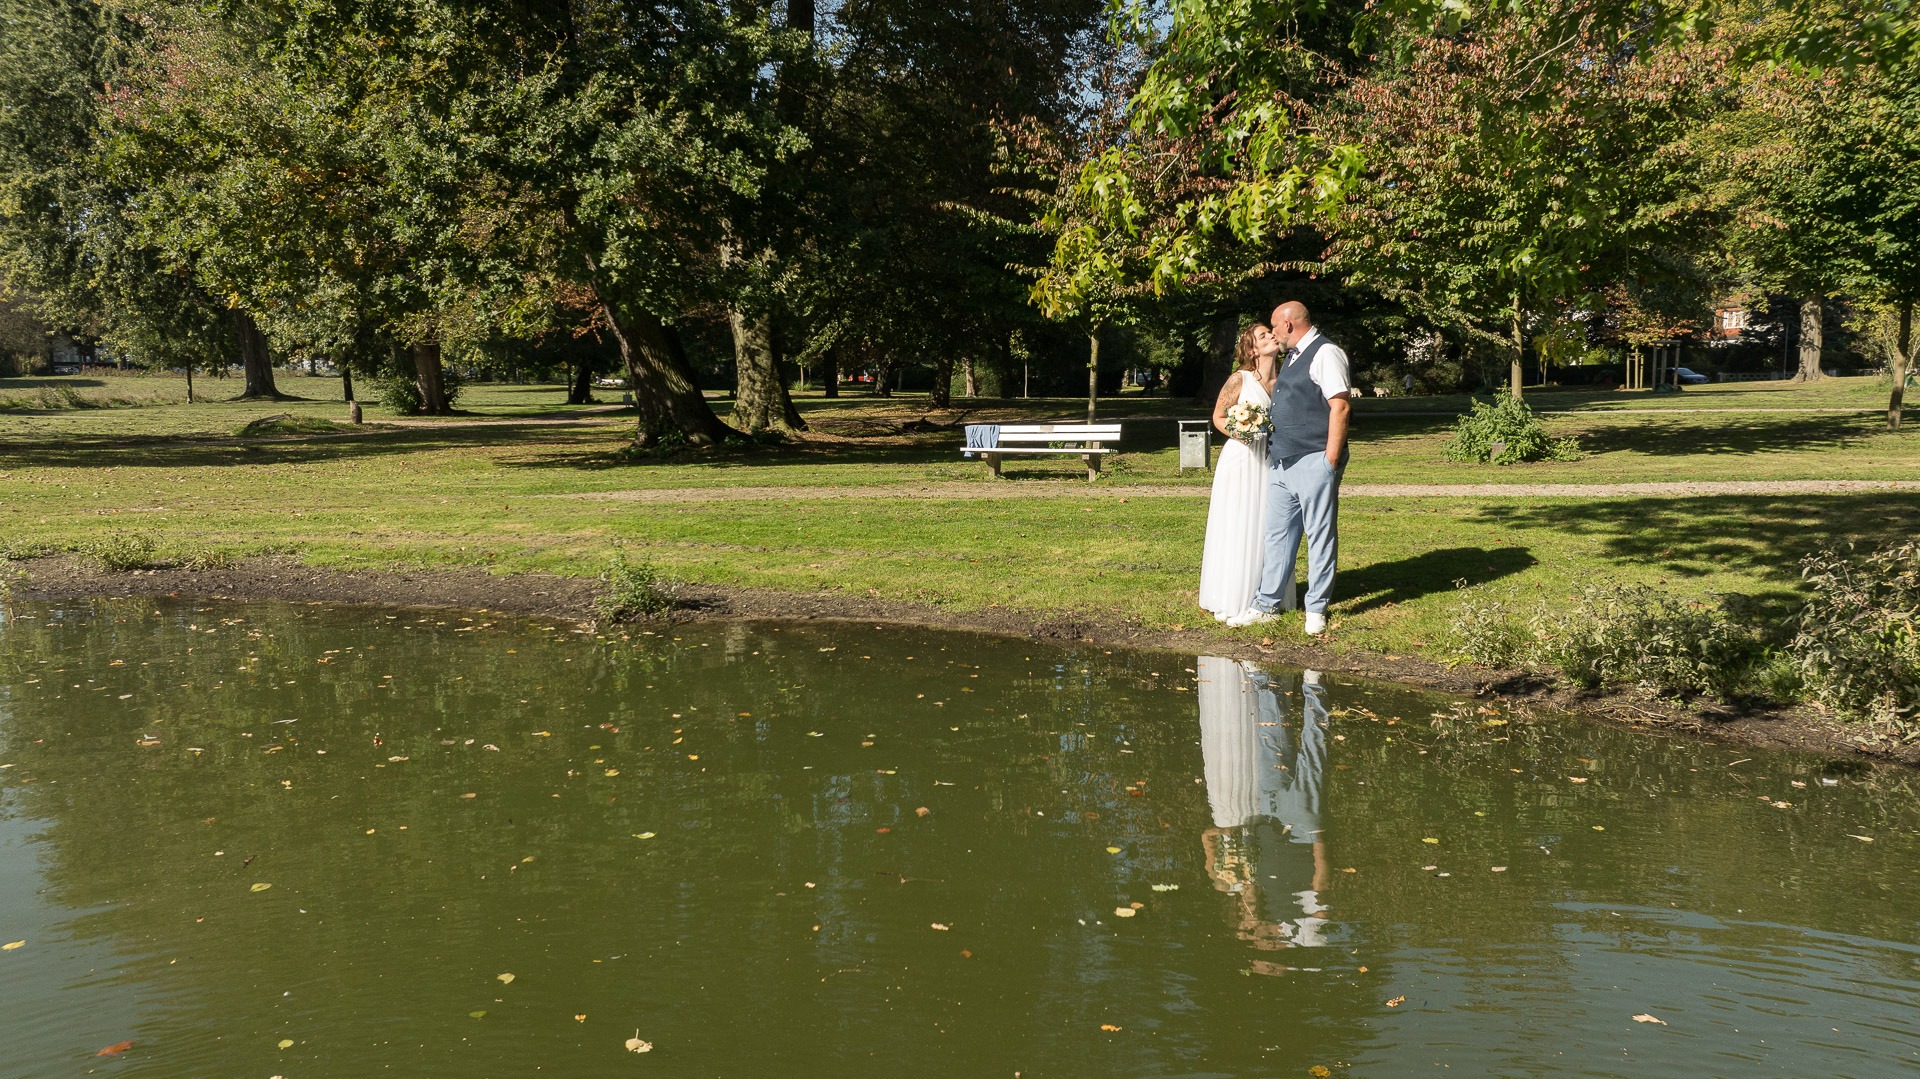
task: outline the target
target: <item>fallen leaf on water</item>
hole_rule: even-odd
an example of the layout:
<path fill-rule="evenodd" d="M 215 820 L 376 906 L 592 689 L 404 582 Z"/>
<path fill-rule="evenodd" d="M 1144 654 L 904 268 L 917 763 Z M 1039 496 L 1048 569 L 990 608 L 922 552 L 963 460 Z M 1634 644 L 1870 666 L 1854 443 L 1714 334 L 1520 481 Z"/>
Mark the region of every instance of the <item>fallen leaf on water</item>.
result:
<path fill-rule="evenodd" d="M 102 1057 L 115 1056 L 123 1053 L 132 1048 L 134 1042 L 129 1040 L 120 1042 L 104 1047 L 97 1052 L 96 1056 Z"/>
<path fill-rule="evenodd" d="M 23 939 L 5 943 L 4 945 L 0 945 L 0 951 L 10 951 L 18 949 L 24 946 L 26 941 Z"/>
<path fill-rule="evenodd" d="M 1856 839 L 1860 841 L 1870 843 L 1874 842 L 1873 838 L 1868 836 L 1849 833 L 1847 833 L 1848 837 Z M 12 947 L 13 945 L 8 946 Z"/>
<path fill-rule="evenodd" d="M 1130 918 L 1135 916 L 1137 912 L 1134 908 L 1128 907 L 1116 907 L 1113 912 L 1116 917 L 1126 918 Z"/>
<path fill-rule="evenodd" d="M 650 831 L 649 832 L 637 833 L 633 834 L 634 838 L 645 840 L 655 837 L 656 833 Z"/>
<path fill-rule="evenodd" d="M 1632 1017 L 1634 1021 L 1642 1023 L 1651 1023 L 1661 1025 L 1668 1025 L 1665 1021 L 1646 1013 L 1637 1014 Z"/>
<path fill-rule="evenodd" d="M 879 827 L 875 829 L 877 834 L 890 834 L 891 829 L 887 827 Z"/>
<path fill-rule="evenodd" d="M 1330 1069 L 1323 1065 L 1315 1065 L 1308 1069 L 1308 1074 L 1316 1079 L 1327 1079 L 1331 1074 Z"/>
<path fill-rule="evenodd" d="M 575 1019 L 578 1022 L 584 1023 L 587 1019 L 587 1015 L 583 1013 L 573 1015 Z"/>
<path fill-rule="evenodd" d="M 973 953 L 967 949 L 962 949 L 960 954 L 961 954 L 963 958 L 971 958 Z"/>
<path fill-rule="evenodd" d="M 915 809 L 916 816 L 921 817 L 926 817 L 932 812 L 928 807 L 922 806 Z"/>
<path fill-rule="evenodd" d="M 496 976 L 498 980 L 504 984 L 511 984 L 515 979 L 515 975 L 511 973 L 503 973 Z"/>
<path fill-rule="evenodd" d="M 1179 890 L 1180 885 L 1176 884 L 1152 884 L 1152 890 L 1158 892 L 1166 892 Z"/>
<path fill-rule="evenodd" d="M 936 922 L 931 924 L 931 928 L 935 930 L 944 931 L 950 930 L 950 926 L 946 924 Z"/>
<path fill-rule="evenodd" d="M 650 1052 L 653 1047 L 652 1044 L 639 1038 L 636 1029 L 636 1035 L 626 1040 L 623 1045 L 629 1052 L 642 1053 Z"/>
<path fill-rule="evenodd" d="M 293 1046 L 296 1043 L 291 1039 L 282 1039 L 277 1044 L 277 1048 L 284 1050 Z"/>
<path fill-rule="evenodd" d="M 1426 844 L 1437 845 L 1440 843 L 1440 839 L 1433 837 L 1426 837 L 1421 840 Z"/>
<path fill-rule="evenodd" d="M 1792 807 L 1792 803 L 1785 801 L 1774 801 L 1770 803 L 1774 808 L 1785 809 Z"/>
<path fill-rule="evenodd" d="M 1494 866 L 1489 868 L 1491 872 L 1500 873 L 1506 872 L 1508 867 L 1504 866 Z"/>
<path fill-rule="evenodd" d="M 477 793 L 473 792 L 469 792 L 459 795 L 463 799 L 473 799 L 477 798 Z"/>
<path fill-rule="evenodd" d="M 1366 966 L 1360 966 L 1356 968 L 1358 973 L 1367 973 L 1370 969 Z"/>
<path fill-rule="evenodd" d="M 1397 1007 L 1406 1001 L 1406 997 L 1403 995 L 1391 999 L 1385 1002 L 1385 1006 L 1390 1007 Z"/>
<path fill-rule="evenodd" d="M 1577 784 L 1589 782 L 1586 777 L 1568 776 L 1569 781 Z"/>
<path fill-rule="evenodd" d="M 486 1017 L 487 1012 L 483 1010 L 477 1010 L 469 1013 L 470 1018 L 479 1019 Z"/>
<path fill-rule="evenodd" d="M 1606 831 L 1605 827 L 1600 825 L 1592 826 L 1592 830 L 1599 831 Z"/>
<path fill-rule="evenodd" d="M 532 733 L 532 736 L 539 737 L 551 737 L 551 731 L 537 731 Z"/>
<path fill-rule="evenodd" d="M 1115 846 L 1110 846 L 1106 848 L 1107 853 L 1112 854 L 1117 854 L 1122 852 L 1122 848 Z"/>
<path fill-rule="evenodd" d="M 250 886 L 250 891 L 255 893 L 262 892 L 271 888 L 273 886 L 269 883 L 262 882 L 256 883 Z"/>
<path fill-rule="evenodd" d="M 1111 1032 L 1117 1032 L 1123 1028 L 1113 1024 L 1102 1024 L 1100 1028 L 1102 1031 Z"/>
<path fill-rule="evenodd" d="M 615 768 L 607 768 L 604 772 L 605 775 L 609 777 L 618 776 L 620 773 L 619 769 Z"/>

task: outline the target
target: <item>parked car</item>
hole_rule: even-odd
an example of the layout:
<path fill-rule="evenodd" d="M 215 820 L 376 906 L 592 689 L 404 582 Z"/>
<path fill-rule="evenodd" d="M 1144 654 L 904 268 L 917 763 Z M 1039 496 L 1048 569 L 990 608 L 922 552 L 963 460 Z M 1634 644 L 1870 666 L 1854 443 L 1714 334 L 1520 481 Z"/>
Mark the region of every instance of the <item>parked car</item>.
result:
<path fill-rule="evenodd" d="M 1686 384 L 1697 384 L 1709 382 L 1709 378 L 1686 367 L 1676 367 L 1675 375 L 1679 382 Z"/>
<path fill-rule="evenodd" d="M 51 373 L 54 375 L 76 375 L 80 373 L 80 368 L 77 364 L 58 363 L 51 366 Z"/>

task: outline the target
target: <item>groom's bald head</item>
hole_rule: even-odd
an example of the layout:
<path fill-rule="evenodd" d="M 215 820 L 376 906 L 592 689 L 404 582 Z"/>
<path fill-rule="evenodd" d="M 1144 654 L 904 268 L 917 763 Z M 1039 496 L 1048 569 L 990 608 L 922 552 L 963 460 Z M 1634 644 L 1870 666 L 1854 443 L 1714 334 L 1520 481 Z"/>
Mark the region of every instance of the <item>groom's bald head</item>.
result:
<path fill-rule="evenodd" d="M 1312 328 L 1311 317 L 1305 305 L 1297 301 L 1286 301 L 1275 308 L 1272 314 L 1272 329 L 1288 348 L 1294 347 Z"/>

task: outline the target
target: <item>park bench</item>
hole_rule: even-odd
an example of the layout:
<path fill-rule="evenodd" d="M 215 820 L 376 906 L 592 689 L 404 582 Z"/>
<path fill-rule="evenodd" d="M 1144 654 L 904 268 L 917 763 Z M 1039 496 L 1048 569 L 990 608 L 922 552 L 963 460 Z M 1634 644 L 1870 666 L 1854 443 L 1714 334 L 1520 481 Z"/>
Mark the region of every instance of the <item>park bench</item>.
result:
<path fill-rule="evenodd" d="M 960 451 L 966 456 L 978 455 L 983 458 L 994 478 L 1001 476 L 1002 458 L 1017 455 L 1025 456 L 1051 454 L 1083 457 L 1086 464 L 1088 481 L 1098 478 L 1102 456 L 1113 451 L 1103 444 L 1121 440 L 1121 425 L 1115 424 L 1051 424 L 999 425 L 996 445 L 990 446 L 971 446 Z"/>

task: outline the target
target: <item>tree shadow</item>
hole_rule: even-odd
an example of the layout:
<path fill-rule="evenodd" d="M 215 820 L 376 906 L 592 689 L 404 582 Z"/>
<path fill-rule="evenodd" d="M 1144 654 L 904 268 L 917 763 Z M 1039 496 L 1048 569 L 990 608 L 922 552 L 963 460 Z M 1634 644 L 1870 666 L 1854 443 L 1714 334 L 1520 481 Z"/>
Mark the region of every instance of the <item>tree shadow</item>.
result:
<path fill-rule="evenodd" d="M 123 435 L 70 436 L 36 443 L 0 441 L 0 467 L 173 468 L 311 463 L 363 459 L 460 448 L 501 447 L 510 444 L 511 429 L 536 426 L 508 420 L 484 426 L 392 429 L 334 436 L 246 439 L 229 436 L 183 436 L 168 438 L 129 438 Z M 583 444 L 594 439 L 605 442 L 601 429 L 539 425 L 547 440 L 573 440 Z"/>
<path fill-rule="evenodd" d="M 1594 540 L 1602 557 L 1614 563 L 1650 568 L 1675 577 L 1701 578 L 1735 569 L 1757 575 L 1774 587 L 1751 597 L 1768 609 L 1790 607 L 1799 595 L 1800 559 L 1823 549 L 1870 549 L 1920 532 L 1920 495 L 1899 491 L 1821 495 L 1608 499 L 1572 502 L 1491 504 L 1482 508 L 1480 518 L 1516 532 L 1537 529 Z"/>
<path fill-rule="evenodd" d="M 1627 451 L 1663 456 L 1685 456 L 1715 454 L 1749 455 L 1791 449 L 1835 450 L 1853 446 L 1871 437 L 1884 423 L 1877 417 L 1864 415 L 1828 414 L 1779 416 L 1751 415 L 1735 418 L 1686 415 L 1671 418 L 1635 416 L 1632 423 L 1596 425 L 1577 432 L 1581 449 L 1594 454 Z"/>
<path fill-rule="evenodd" d="M 1529 569 L 1538 561 L 1526 547 L 1456 547 L 1340 572 L 1336 580 L 1336 598 L 1351 615 L 1384 606 L 1411 601 L 1435 593 L 1450 592 L 1463 580 L 1469 585 L 1480 585 Z"/>

